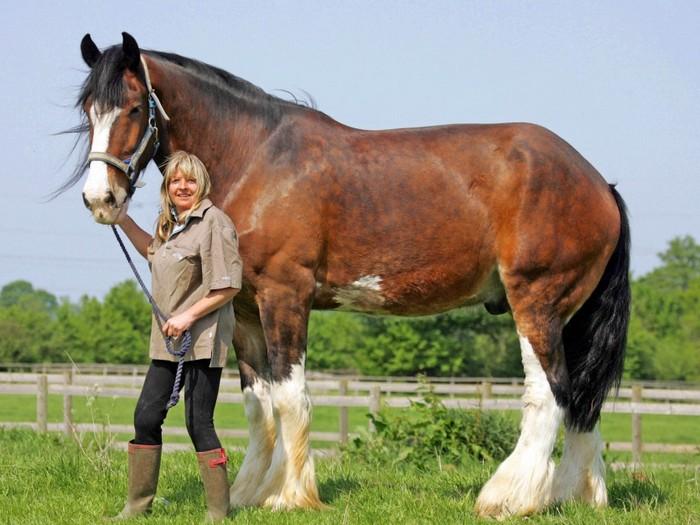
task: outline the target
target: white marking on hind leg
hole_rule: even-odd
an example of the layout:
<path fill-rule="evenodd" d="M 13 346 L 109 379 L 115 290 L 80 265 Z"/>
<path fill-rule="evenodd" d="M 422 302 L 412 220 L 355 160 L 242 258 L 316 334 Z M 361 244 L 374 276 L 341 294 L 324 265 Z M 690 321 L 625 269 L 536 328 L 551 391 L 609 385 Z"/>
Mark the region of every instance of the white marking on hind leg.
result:
<path fill-rule="evenodd" d="M 564 452 L 560 463 L 555 472 L 553 487 L 553 495 L 554 501 L 561 502 L 571 499 L 576 499 L 588 503 L 592 506 L 597 507 L 607 506 L 607 493 L 605 481 L 605 465 L 602 458 L 602 441 L 597 427 L 591 432 L 582 433 L 566 430 Z"/>
<path fill-rule="evenodd" d="M 282 382 L 273 382 L 271 387 L 272 399 L 277 435 L 277 439 L 270 466 L 254 498 L 266 506 L 275 509 L 308 508 L 322 508 L 316 484 L 314 465 L 310 453 L 309 433 L 311 418 L 311 404 L 304 376 L 304 363 L 292 366 L 290 377 Z"/>
<path fill-rule="evenodd" d="M 480 515 L 501 518 L 513 515 L 526 515 L 539 511 L 551 502 L 552 485 L 554 466 L 551 456 L 559 425 L 563 416 L 563 411 L 556 403 L 544 371 L 527 338 L 520 336 L 522 359 L 525 372 L 525 392 L 523 396 L 524 405 L 520 436 L 513 452 L 500 466 L 481 491 L 476 503 L 475 510 Z"/>
<path fill-rule="evenodd" d="M 236 507 L 262 504 L 254 499 L 255 494 L 259 485 L 270 465 L 275 441 L 275 424 L 273 414 L 269 383 L 261 379 L 257 379 L 252 386 L 246 387 L 243 392 L 245 411 L 249 426 L 249 441 L 247 451 L 242 465 L 230 490 L 231 505 Z"/>

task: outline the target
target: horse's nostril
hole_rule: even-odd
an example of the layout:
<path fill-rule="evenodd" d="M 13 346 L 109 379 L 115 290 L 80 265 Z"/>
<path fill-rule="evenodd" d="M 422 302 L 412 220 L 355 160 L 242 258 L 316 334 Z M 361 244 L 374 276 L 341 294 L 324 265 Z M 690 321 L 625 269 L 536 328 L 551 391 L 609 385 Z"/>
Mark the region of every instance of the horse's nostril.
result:
<path fill-rule="evenodd" d="M 112 205 L 116 204 L 116 200 L 113 193 L 112 192 L 108 192 L 107 196 L 105 196 L 103 200 L 104 200 L 105 204 Z"/>
<path fill-rule="evenodd" d="M 90 204 L 86 197 L 84 193 L 82 195 L 83 202 L 86 208 L 89 209 L 91 208 Z"/>

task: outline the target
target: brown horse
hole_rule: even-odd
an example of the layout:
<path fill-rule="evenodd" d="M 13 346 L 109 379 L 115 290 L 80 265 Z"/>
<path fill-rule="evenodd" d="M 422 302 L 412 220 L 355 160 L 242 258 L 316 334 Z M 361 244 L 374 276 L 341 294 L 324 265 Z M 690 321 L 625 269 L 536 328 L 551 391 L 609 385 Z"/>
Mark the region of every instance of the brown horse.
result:
<path fill-rule="evenodd" d="M 270 96 L 255 86 L 220 69 L 170 53 L 140 50 L 135 40 L 125 32 L 122 44 L 100 51 L 87 34 L 81 43 L 82 56 L 91 69 L 78 100 L 91 142 L 89 175 L 84 187 L 84 202 L 99 223 L 111 224 L 127 205 L 139 172 L 152 157 L 160 166 L 175 149 L 193 152 L 206 163 L 213 181 L 212 200 L 235 220 L 244 264 L 244 286 L 235 302 L 236 326 L 234 340 L 251 434 L 247 453 L 231 491 L 232 504 L 288 508 L 321 506 L 309 446 L 310 403 L 304 377 L 308 317 L 312 308 L 404 315 L 432 314 L 467 305 L 484 304 L 490 313 L 512 312 L 520 339 L 526 386 L 521 434 L 515 449 L 483 488 L 475 504 L 478 514 L 498 517 L 536 512 L 551 502 L 577 498 L 599 507 L 607 503 L 600 439 L 596 426 L 605 395 L 621 374 L 629 309 L 629 230 L 622 198 L 579 153 L 553 133 L 532 124 L 458 125 L 367 132 L 345 126 L 316 110 Z M 564 456 L 556 470 L 550 458 L 560 422 L 567 424 Z M 81 169 L 67 184 L 78 182 Z"/>

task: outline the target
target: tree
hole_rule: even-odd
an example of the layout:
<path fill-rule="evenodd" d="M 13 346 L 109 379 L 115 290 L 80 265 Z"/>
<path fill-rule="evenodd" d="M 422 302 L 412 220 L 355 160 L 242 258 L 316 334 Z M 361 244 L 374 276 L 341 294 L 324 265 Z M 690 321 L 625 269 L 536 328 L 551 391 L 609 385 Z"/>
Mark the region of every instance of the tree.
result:
<path fill-rule="evenodd" d="M 16 280 L 4 286 L 0 291 L 0 308 L 5 307 L 18 306 L 22 308 L 51 313 L 55 310 L 58 304 L 57 300 L 55 296 L 43 290 L 33 288 L 32 284 L 27 281 L 21 280 Z"/>
<path fill-rule="evenodd" d="M 307 367 L 314 370 L 346 370 L 357 369 L 356 356 L 366 335 L 366 329 L 359 316 L 347 313 L 329 312 L 313 312 L 311 316 L 308 330 Z"/>
<path fill-rule="evenodd" d="M 437 376 L 452 376 L 463 375 L 480 376 L 495 375 L 516 376 L 522 374 L 519 346 L 511 316 L 492 316 L 479 307 L 455 310 L 441 315 L 410 319 L 400 318 L 361 317 L 367 327 L 366 335 L 361 342 L 356 360 L 361 373 L 381 375 L 413 375 L 420 373 Z"/>
<path fill-rule="evenodd" d="M 647 279 L 652 281 L 657 285 L 665 289 L 676 290 L 687 290 L 691 282 L 700 276 L 700 247 L 691 236 L 676 237 L 670 241 L 668 249 L 664 252 L 660 253 L 659 256 L 663 263 L 662 267 L 657 270 L 650 273 Z"/>
<path fill-rule="evenodd" d="M 700 307 L 700 247 L 691 236 L 671 239 L 667 250 L 659 255 L 663 264 L 632 283 L 632 311 L 625 373 L 627 377 L 641 379 L 700 380 L 700 329 L 698 318 Z"/>
<path fill-rule="evenodd" d="M 17 305 L 0 308 L 0 362 L 41 362 L 49 355 L 51 347 L 50 343 L 53 321 L 47 312 L 27 309 Z"/>

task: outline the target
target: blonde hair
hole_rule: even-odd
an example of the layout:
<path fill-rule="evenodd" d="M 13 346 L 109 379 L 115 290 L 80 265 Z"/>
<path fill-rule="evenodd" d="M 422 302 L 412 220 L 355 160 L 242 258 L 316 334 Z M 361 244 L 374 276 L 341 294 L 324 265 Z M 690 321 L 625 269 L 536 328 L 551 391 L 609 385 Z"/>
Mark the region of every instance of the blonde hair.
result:
<path fill-rule="evenodd" d="M 183 223 L 200 205 L 203 200 L 208 197 L 211 187 L 210 178 L 206 168 L 200 159 L 193 154 L 182 151 L 175 151 L 168 159 L 160 190 L 160 213 L 157 220 L 156 235 L 163 243 L 170 235 L 176 223 Z M 194 180 L 198 187 L 194 205 L 188 210 L 178 216 L 175 211 L 175 207 L 169 196 L 168 187 L 173 176 L 178 172 L 189 180 Z"/>

